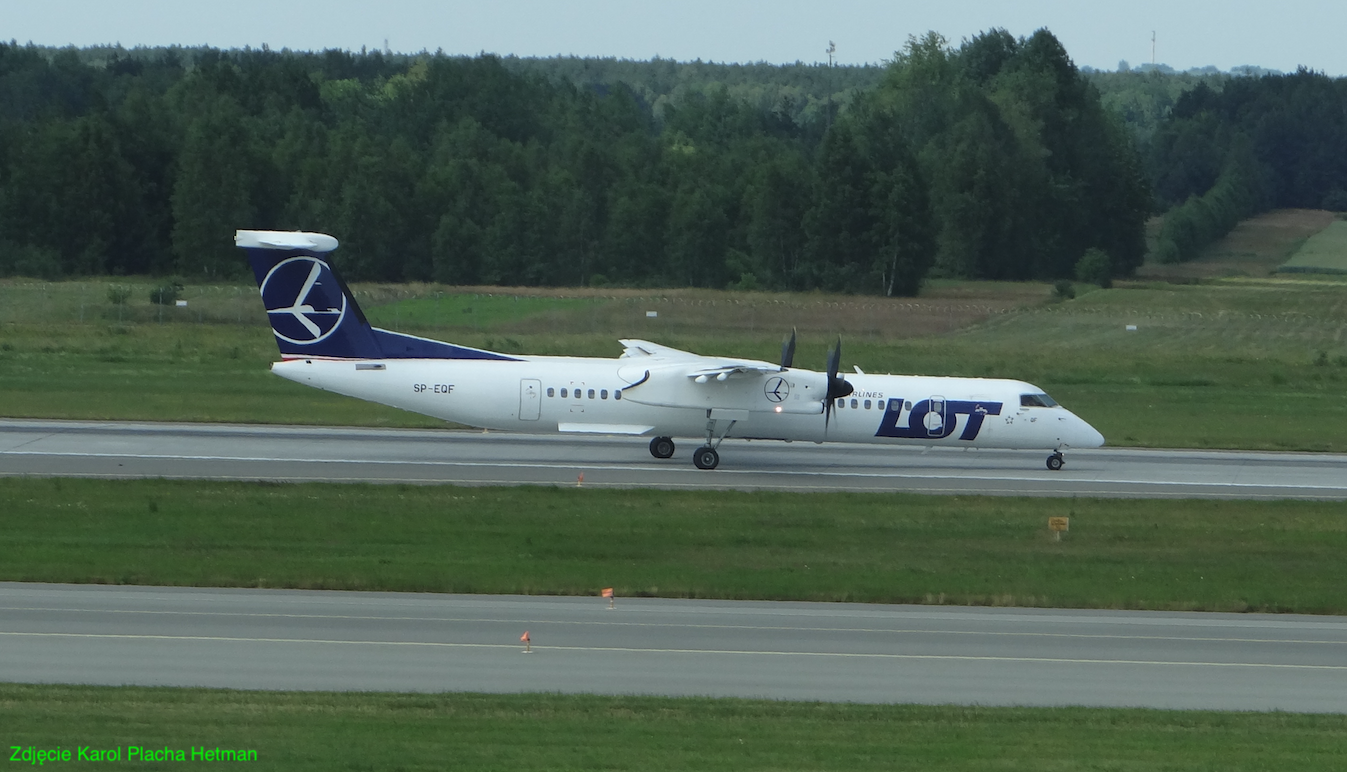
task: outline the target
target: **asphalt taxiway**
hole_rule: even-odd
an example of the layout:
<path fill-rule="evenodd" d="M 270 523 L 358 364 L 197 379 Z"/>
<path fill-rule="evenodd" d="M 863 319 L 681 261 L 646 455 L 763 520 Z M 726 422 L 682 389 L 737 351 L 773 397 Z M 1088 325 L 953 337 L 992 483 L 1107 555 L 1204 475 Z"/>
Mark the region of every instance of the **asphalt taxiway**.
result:
<path fill-rule="evenodd" d="M 197 686 L 251 689 L 534 692 L 727 696 L 880 703 L 1124 706 L 1195 709 L 1347 712 L 1347 619 L 1325 617 L 711 601 L 618 598 L 612 611 L 602 598 L 577 598 L 55 585 L 0 583 L 0 681 Z M 532 652 L 518 639 L 527 630 Z"/>
<path fill-rule="evenodd" d="M 900 491 L 994 495 L 1347 500 L 1347 455 L 1324 454 L 1122 449 L 1069 450 L 1065 469 L 1053 473 L 1044 467 L 1045 452 L 941 449 L 926 450 L 865 445 L 727 441 L 721 447 L 721 466 L 712 472 L 695 469 L 689 459 L 696 442 L 681 441 L 673 459 L 657 460 L 648 455 L 646 438 L 509 434 L 456 431 L 12 420 L 0 420 L 0 476 L 154 477 L 243 480 L 403 482 L 478 485 L 575 485 L 583 473 L 585 486 L 808 491 Z"/>

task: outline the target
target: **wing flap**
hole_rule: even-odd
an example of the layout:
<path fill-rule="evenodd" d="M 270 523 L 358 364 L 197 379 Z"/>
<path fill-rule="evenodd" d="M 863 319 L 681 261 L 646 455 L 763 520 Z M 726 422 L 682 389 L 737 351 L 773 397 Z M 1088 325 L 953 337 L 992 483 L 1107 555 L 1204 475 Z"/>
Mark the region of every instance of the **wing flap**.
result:
<path fill-rule="evenodd" d="M 628 425 L 616 424 L 558 423 L 558 431 L 562 433 L 579 433 L 625 435 L 643 435 L 653 430 L 653 426 Z"/>

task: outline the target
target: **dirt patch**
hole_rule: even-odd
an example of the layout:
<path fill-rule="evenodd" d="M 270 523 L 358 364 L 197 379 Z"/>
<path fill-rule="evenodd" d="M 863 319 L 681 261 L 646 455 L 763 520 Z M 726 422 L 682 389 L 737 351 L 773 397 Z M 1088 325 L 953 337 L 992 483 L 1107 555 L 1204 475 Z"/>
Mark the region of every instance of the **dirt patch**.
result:
<path fill-rule="evenodd" d="M 1272 274 L 1310 237 L 1335 221 L 1336 215 L 1329 211 L 1302 209 L 1284 209 L 1261 214 L 1239 224 L 1227 235 L 1210 246 L 1196 259 L 1185 263 L 1171 264 L 1147 264 L 1138 269 L 1136 275 L 1138 279 L 1189 280 L 1238 276 L 1262 277 Z"/>

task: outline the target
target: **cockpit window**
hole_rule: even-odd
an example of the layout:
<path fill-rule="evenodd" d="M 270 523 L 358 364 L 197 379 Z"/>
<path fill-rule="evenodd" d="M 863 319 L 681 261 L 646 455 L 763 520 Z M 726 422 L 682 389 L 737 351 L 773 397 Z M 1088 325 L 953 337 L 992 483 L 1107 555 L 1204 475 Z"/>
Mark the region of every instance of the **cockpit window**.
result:
<path fill-rule="evenodd" d="M 1054 407 L 1058 405 L 1053 399 L 1046 394 L 1040 393 L 1038 394 L 1025 394 L 1021 395 L 1021 407 Z"/>

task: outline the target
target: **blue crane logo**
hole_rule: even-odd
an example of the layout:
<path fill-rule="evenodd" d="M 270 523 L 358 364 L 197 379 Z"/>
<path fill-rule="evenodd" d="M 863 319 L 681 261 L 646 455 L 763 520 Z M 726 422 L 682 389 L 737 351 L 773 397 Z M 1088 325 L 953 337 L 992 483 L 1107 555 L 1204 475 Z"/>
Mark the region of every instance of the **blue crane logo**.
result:
<path fill-rule="evenodd" d="M 311 345 L 326 339 L 340 326 L 346 312 L 346 297 L 327 263 L 317 258 L 308 256 L 297 256 L 281 261 L 270 270 L 261 284 L 261 293 L 275 335 L 282 340 L 298 345 Z"/>

